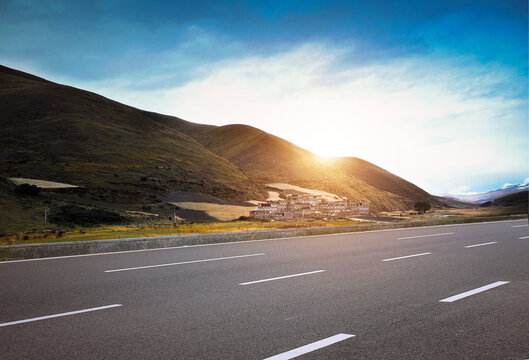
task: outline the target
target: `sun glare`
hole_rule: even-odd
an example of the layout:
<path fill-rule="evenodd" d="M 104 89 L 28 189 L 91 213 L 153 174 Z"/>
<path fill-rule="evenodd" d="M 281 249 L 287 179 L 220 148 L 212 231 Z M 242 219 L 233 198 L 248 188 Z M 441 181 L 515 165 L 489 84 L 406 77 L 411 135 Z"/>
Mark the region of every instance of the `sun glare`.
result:
<path fill-rule="evenodd" d="M 331 156 L 321 155 L 317 154 L 317 158 L 319 162 L 326 164 L 329 164 L 335 161 L 337 157 L 335 156 Z"/>

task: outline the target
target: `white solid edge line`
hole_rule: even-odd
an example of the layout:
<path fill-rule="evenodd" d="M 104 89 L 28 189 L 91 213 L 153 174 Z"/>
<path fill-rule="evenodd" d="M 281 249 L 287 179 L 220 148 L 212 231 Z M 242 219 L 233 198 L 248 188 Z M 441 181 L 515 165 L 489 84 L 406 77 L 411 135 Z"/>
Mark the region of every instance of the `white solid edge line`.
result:
<path fill-rule="evenodd" d="M 60 317 L 72 315 L 89 312 L 107 309 L 117 307 L 124 306 L 121 304 L 115 304 L 93 308 L 86 309 L 57 314 L 44 316 L 33 318 L 22 320 L 3 323 L 0 323 L 0 327 L 2 327 L 19 324 L 30 322 L 38 321 L 47 319 Z"/>
<path fill-rule="evenodd" d="M 342 232 L 329 234 L 298 236 L 287 237 L 266 239 L 261 239 L 229 242 L 206 244 L 186 245 L 158 248 L 121 251 L 98 253 L 73 255 L 28 259 L 14 260 L 0 261 L 0 264 L 17 263 L 24 262 L 52 260 L 83 257 L 111 255 L 122 254 L 151 251 L 174 250 L 180 250 L 189 248 L 209 246 L 235 245 L 240 244 L 259 242 L 278 241 L 294 239 L 298 239 L 318 237 L 340 236 L 349 235 L 359 235 L 367 233 L 371 233 L 397 231 L 435 228 L 444 227 L 482 225 L 483 224 L 493 224 L 509 222 L 524 221 L 528 221 L 525 219 L 516 219 L 512 220 L 495 221 L 483 222 L 439 225 L 399 228 L 363 231 L 355 232 Z M 118 239 L 107 239 L 110 240 L 120 240 Z M 156 237 L 152 237 L 151 239 L 156 239 Z"/>
<path fill-rule="evenodd" d="M 240 285 L 247 285 L 265 282 L 283 279 L 301 276 L 323 272 L 326 270 L 317 270 L 315 271 L 307 272 L 277 277 L 259 280 L 241 283 L 238 284 Z"/>
<path fill-rule="evenodd" d="M 310 352 L 329 346 L 333 344 L 350 338 L 356 336 L 354 335 L 341 333 L 336 335 L 326 338 L 298 348 L 264 359 L 265 360 L 286 360 L 291 359 Z"/>
<path fill-rule="evenodd" d="M 529 236 L 525 236 L 523 237 L 518 238 L 520 239 L 528 239 L 529 237 Z"/>
<path fill-rule="evenodd" d="M 521 227 L 525 227 L 529 226 L 529 224 L 525 224 L 521 225 L 514 225 L 511 227 L 516 228 Z"/>
<path fill-rule="evenodd" d="M 397 238 L 397 240 L 410 239 L 427 237 L 440 236 L 450 235 L 455 234 L 452 232 L 447 233 L 429 234 L 412 236 Z"/>
<path fill-rule="evenodd" d="M 384 259 L 380 261 L 384 261 L 383 262 L 396 260 L 408 258 L 433 254 L 430 252 L 424 252 L 426 253 L 422 253 L 410 255 L 398 257 L 385 259 Z"/>
<path fill-rule="evenodd" d="M 482 246 L 494 244 L 498 243 L 496 242 L 486 242 L 488 243 L 483 243 L 471 245 L 463 246 L 466 248 L 470 248 Z"/>
<path fill-rule="evenodd" d="M 500 286 L 509 283 L 509 281 L 499 281 L 492 283 L 475 289 L 458 294 L 438 301 L 442 302 L 453 302 L 472 295 Z"/>
<path fill-rule="evenodd" d="M 196 263 L 216 261 L 231 259 L 258 256 L 265 255 L 265 253 L 257 253 L 255 254 L 242 255 L 225 257 L 215 258 L 196 260 L 188 261 L 173 263 L 169 263 L 153 265 L 142 266 L 127 268 L 116 269 L 110 270 L 106 270 L 103 272 L 108 273 L 135 270 L 162 267 L 179 265 Z"/>

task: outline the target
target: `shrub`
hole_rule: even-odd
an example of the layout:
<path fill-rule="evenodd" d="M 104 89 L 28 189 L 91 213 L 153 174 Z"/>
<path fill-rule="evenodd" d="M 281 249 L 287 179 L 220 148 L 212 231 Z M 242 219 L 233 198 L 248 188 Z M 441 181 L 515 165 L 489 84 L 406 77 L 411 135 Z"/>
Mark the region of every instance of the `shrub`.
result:
<path fill-rule="evenodd" d="M 53 211 L 50 217 L 50 222 L 61 224 L 91 225 L 104 224 L 113 224 L 127 222 L 126 218 L 115 212 L 102 209 L 88 209 L 75 206 L 61 206 Z"/>
<path fill-rule="evenodd" d="M 27 195 L 31 196 L 35 196 L 39 194 L 41 190 L 40 188 L 34 185 L 24 184 L 20 184 L 22 185 L 18 185 L 15 189 L 15 194 L 24 196 Z"/>
<path fill-rule="evenodd" d="M 414 208 L 419 214 L 422 214 L 431 209 L 431 204 L 427 201 L 419 201 L 415 203 Z"/>

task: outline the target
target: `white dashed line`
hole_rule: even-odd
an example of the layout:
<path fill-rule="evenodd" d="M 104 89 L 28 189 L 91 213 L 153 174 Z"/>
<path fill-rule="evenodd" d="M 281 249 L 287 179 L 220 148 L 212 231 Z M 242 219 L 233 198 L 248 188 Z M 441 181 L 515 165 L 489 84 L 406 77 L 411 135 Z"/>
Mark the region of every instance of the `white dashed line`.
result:
<path fill-rule="evenodd" d="M 463 246 L 466 248 L 470 248 L 482 246 L 494 244 L 498 243 L 496 242 L 489 242 L 485 243 L 482 243 L 473 245 Z"/>
<path fill-rule="evenodd" d="M 325 347 L 329 346 L 333 344 L 350 338 L 356 335 L 345 334 L 341 333 L 312 343 L 277 355 L 263 359 L 266 360 L 288 360 L 302 355 Z"/>
<path fill-rule="evenodd" d="M 240 285 L 247 285 L 265 282 L 283 279 L 301 276 L 307 275 L 324 272 L 326 270 L 316 270 L 318 271 L 314 271 L 296 274 L 283 276 L 265 279 L 247 282 L 241 283 L 238 284 Z"/>
<path fill-rule="evenodd" d="M 509 281 L 498 281 L 491 284 L 487 285 L 468 291 L 440 300 L 440 302 L 453 302 L 472 295 L 500 286 L 509 283 Z"/>
<path fill-rule="evenodd" d="M 451 235 L 455 233 L 451 232 L 450 232 L 448 233 L 433 234 L 421 235 L 413 236 L 397 238 L 397 240 L 411 239 L 418 238 L 428 237 L 441 236 Z"/>
<path fill-rule="evenodd" d="M 0 327 L 2 327 L 19 324 L 30 322 L 38 321 L 48 319 L 67 316 L 72 315 L 89 312 L 107 309 L 117 307 L 121 307 L 123 304 L 115 304 L 93 308 L 86 309 L 56 314 L 33 318 L 22 320 L 3 323 L 0 323 Z"/>
<path fill-rule="evenodd" d="M 521 237 L 518 239 L 529 239 L 529 236 L 524 236 L 526 237 Z"/>
<path fill-rule="evenodd" d="M 431 254 L 431 252 L 425 252 L 427 253 L 423 253 L 410 255 L 398 257 L 386 259 L 380 260 L 384 262 L 389 261 L 404 259 L 414 257 L 420 256 L 427 255 Z"/>
<path fill-rule="evenodd" d="M 514 228 L 524 227 L 528 227 L 529 225 L 529 224 L 526 224 L 522 225 L 517 225 L 511 226 Z"/>
<path fill-rule="evenodd" d="M 171 263 L 152 265 L 135 267 L 118 269 L 109 270 L 103 271 L 107 273 L 135 270 L 154 268 L 172 266 L 187 264 L 205 262 L 217 261 L 231 259 L 249 257 L 265 255 L 264 253 L 259 253 L 257 254 L 242 255 L 236 256 L 224 257 L 207 259 L 188 261 L 173 263 Z"/>

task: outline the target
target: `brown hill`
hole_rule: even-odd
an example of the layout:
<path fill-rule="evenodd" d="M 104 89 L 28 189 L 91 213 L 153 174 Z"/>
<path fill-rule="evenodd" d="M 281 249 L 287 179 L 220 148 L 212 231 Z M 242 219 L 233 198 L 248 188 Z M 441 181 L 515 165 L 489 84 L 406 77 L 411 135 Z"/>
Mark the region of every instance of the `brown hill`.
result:
<path fill-rule="evenodd" d="M 187 191 L 209 194 L 225 200 L 238 201 L 265 198 L 264 184 L 271 182 L 285 182 L 309 188 L 319 189 L 371 202 L 377 210 L 410 209 L 417 200 L 429 199 L 433 204 L 439 204 L 438 200 L 411 183 L 366 161 L 356 158 L 339 158 L 332 162 L 324 162 L 314 154 L 278 137 L 246 125 L 211 126 L 192 123 L 178 118 L 140 110 L 116 102 L 93 93 L 54 83 L 5 67 L 0 67 L 0 128 L 0 171 L 4 176 L 33 178 L 71 183 L 100 191 L 98 196 L 109 201 L 142 202 L 176 191 Z"/>
<path fill-rule="evenodd" d="M 337 158 L 329 162 L 322 161 L 320 157 L 283 139 L 247 125 L 230 125 L 218 127 L 206 127 L 197 124 L 185 123 L 180 129 L 196 139 L 213 152 L 227 159 L 236 165 L 249 176 L 263 183 L 284 182 L 309 188 L 320 189 L 361 200 L 370 201 L 375 209 L 381 210 L 404 209 L 412 208 L 415 201 L 427 199 L 436 205 L 440 204 L 438 200 L 423 190 L 411 183 L 373 164 L 361 159 L 351 157 Z"/>

